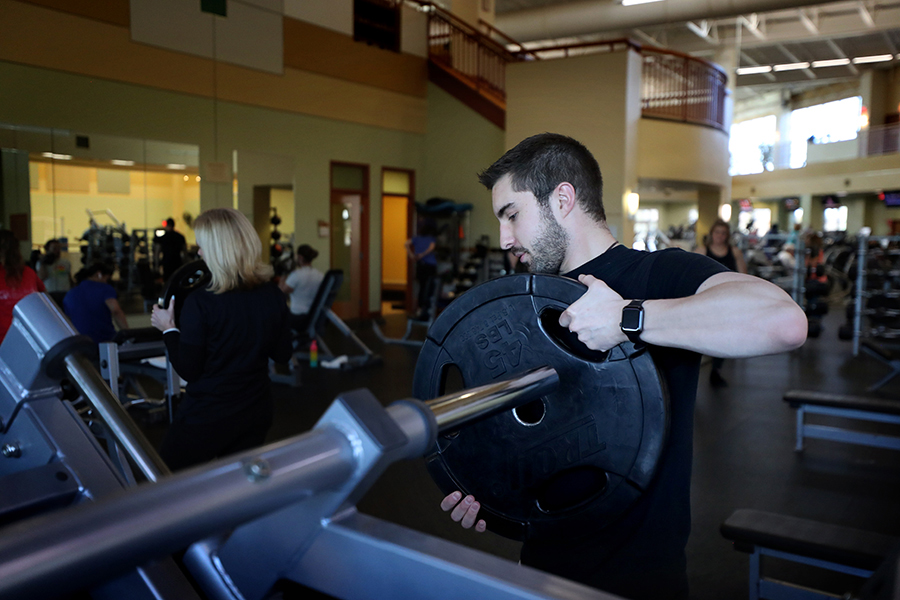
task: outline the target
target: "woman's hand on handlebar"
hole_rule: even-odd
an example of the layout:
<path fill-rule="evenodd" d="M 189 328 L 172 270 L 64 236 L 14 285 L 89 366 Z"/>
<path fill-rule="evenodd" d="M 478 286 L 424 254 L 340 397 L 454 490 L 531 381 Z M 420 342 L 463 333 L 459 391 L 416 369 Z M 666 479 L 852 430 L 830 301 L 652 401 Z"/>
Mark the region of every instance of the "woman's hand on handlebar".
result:
<path fill-rule="evenodd" d="M 153 306 L 151 318 L 151 325 L 161 331 L 164 331 L 175 328 L 174 315 L 175 298 L 173 296 L 170 300 L 168 309 L 164 309 L 158 304 Z"/>

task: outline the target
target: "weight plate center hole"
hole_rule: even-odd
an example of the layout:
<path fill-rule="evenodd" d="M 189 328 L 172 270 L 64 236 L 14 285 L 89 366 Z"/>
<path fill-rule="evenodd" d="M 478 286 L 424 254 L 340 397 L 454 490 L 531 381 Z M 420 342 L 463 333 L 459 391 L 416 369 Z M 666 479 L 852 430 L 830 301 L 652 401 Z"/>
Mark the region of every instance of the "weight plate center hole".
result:
<path fill-rule="evenodd" d="M 541 423 L 546 413 L 546 407 L 542 399 L 538 399 L 513 409 L 513 414 L 516 420 L 521 424 L 525 426 L 534 426 Z"/>
<path fill-rule="evenodd" d="M 553 343 L 567 354 L 586 361 L 599 363 L 607 360 L 609 353 L 590 349 L 573 333 L 559 324 L 559 319 L 563 311 L 554 307 L 547 307 L 540 311 L 539 320 L 541 329 Z"/>

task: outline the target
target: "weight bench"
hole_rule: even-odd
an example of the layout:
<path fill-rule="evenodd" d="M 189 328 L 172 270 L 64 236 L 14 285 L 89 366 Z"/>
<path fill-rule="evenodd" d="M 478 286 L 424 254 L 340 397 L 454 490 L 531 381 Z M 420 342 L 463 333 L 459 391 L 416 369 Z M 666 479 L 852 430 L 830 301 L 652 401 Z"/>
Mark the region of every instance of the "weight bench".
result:
<path fill-rule="evenodd" d="M 171 421 L 174 399 L 180 395 L 182 382 L 166 358 L 166 349 L 161 332 L 154 327 L 119 330 L 112 342 L 100 343 L 98 347 L 100 372 L 102 377 L 109 382 L 111 390 L 125 408 L 137 405 L 147 405 L 151 407 L 165 407 Z M 162 383 L 165 390 L 163 399 L 152 399 L 135 376 L 145 375 Z M 161 358 L 163 364 L 159 367 L 148 360 Z M 130 386 L 137 394 L 136 398 L 127 393 Z"/>
<path fill-rule="evenodd" d="M 380 363 L 382 358 L 372 352 L 331 309 L 343 282 L 343 270 L 333 269 L 326 272 L 311 305 L 306 319 L 299 328 L 294 330 L 292 361 L 309 361 L 308 347 L 314 339 L 317 343 L 320 362 L 336 359 L 322 337 L 327 322 L 331 322 L 344 335 L 362 350 L 362 355 L 349 357 L 341 365 L 341 369 L 346 369 Z M 295 372 L 290 375 L 276 373 L 273 366 L 270 370 L 270 379 L 275 382 L 288 384 L 295 387 L 299 385 L 296 366 L 292 365 Z"/>
<path fill-rule="evenodd" d="M 887 366 L 892 370 L 886 376 L 867 388 L 867 391 L 873 391 L 878 389 L 887 383 L 900 373 L 900 357 L 895 356 L 887 347 L 864 338 L 860 343 L 862 350 Z"/>
<path fill-rule="evenodd" d="M 784 394 L 783 400 L 797 410 L 797 439 L 795 450 L 802 451 L 804 437 L 809 437 L 890 449 L 900 450 L 900 437 L 851 430 L 839 427 L 805 423 L 805 417 L 807 413 L 849 418 L 867 421 L 900 424 L 900 400 L 838 395 L 812 391 L 792 390 Z"/>
<path fill-rule="evenodd" d="M 734 512 L 720 527 L 722 536 L 733 542 L 736 550 L 750 553 L 749 599 L 794 600 L 834 599 L 835 595 L 793 583 L 765 577 L 761 572 L 761 556 L 767 556 L 867 579 L 900 543 L 900 538 L 788 516 L 755 510 L 741 509 Z"/>

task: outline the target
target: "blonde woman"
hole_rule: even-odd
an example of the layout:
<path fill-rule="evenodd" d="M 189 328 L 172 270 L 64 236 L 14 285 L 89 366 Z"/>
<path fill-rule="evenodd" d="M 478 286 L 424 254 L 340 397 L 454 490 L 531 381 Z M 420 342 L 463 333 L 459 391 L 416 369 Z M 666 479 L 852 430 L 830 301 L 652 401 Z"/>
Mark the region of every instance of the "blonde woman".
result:
<path fill-rule="evenodd" d="M 177 470 L 261 445 L 271 424 L 273 407 L 268 372 L 269 358 L 284 364 L 290 359 L 291 349 L 288 309 L 282 293 L 272 280 L 273 269 L 261 261 L 261 241 L 244 214 L 232 209 L 220 208 L 204 212 L 196 219 L 194 228 L 200 252 L 212 275 L 210 286 L 187 295 L 181 310 L 178 329 L 174 322 L 174 301 L 167 310 L 155 305 L 151 320 L 153 326 L 162 331 L 171 362 L 178 373 L 187 382 L 186 393 L 175 414 L 174 420 L 162 443 L 160 454 L 171 469 Z"/>

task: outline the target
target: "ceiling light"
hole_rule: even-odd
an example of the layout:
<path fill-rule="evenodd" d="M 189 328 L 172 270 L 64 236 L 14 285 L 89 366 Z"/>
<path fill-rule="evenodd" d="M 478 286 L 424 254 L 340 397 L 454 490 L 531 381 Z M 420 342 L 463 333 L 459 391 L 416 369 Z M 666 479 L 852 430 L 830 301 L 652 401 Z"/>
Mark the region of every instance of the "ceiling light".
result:
<path fill-rule="evenodd" d="M 661 1 L 662 0 L 622 0 L 622 6 L 627 6 L 643 4 Z"/>
<path fill-rule="evenodd" d="M 740 67 L 736 69 L 736 75 L 746 75 L 768 73 L 772 71 L 772 67 L 768 65 L 758 65 L 760 66 L 744 67 Z"/>
<path fill-rule="evenodd" d="M 773 71 L 777 72 L 784 71 L 788 71 L 806 69 L 810 67 L 810 62 L 797 62 L 795 63 L 779 64 L 773 66 Z"/>
<path fill-rule="evenodd" d="M 179 164 L 171 163 L 166 165 L 167 169 L 180 170 L 185 170 L 187 166 L 183 164 Z"/>
<path fill-rule="evenodd" d="M 130 160 L 124 160 L 114 159 L 110 161 L 113 165 L 122 166 L 132 166 L 136 163 L 135 162 Z"/>
<path fill-rule="evenodd" d="M 889 61 L 893 59 L 893 54 L 884 54 L 880 55 L 875 55 L 852 58 L 852 62 L 855 64 L 862 64 L 880 62 Z"/>
<path fill-rule="evenodd" d="M 849 65 L 851 61 L 849 58 L 840 58 L 836 59 L 814 61 L 810 64 L 814 68 L 818 68 Z"/>
<path fill-rule="evenodd" d="M 60 154 L 49 152 L 45 152 L 41 154 L 44 157 L 57 160 L 72 160 L 74 156 L 66 154 Z"/>

